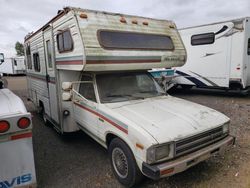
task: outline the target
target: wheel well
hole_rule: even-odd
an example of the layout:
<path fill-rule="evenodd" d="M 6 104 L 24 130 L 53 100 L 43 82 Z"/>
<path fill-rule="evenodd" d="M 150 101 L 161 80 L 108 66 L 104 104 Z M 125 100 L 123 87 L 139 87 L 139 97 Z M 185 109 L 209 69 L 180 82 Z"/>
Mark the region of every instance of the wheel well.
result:
<path fill-rule="evenodd" d="M 106 144 L 108 148 L 111 142 L 114 138 L 118 138 L 119 137 L 111 133 L 108 133 L 106 136 Z"/>
<path fill-rule="evenodd" d="M 229 87 L 231 89 L 235 89 L 233 90 L 238 89 L 242 89 L 243 88 L 241 83 L 237 82 L 230 82 Z"/>

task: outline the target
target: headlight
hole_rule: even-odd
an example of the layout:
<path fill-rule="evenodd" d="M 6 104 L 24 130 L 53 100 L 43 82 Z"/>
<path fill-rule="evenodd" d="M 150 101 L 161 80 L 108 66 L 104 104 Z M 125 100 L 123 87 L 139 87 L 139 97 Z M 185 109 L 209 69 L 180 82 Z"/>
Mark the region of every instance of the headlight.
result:
<path fill-rule="evenodd" d="M 230 122 L 226 123 L 222 126 L 223 130 L 223 134 L 229 133 L 229 123 Z"/>
<path fill-rule="evenodd" d="M 167 143 L 169 144 L 156 145 L 149 148 L 148 147 L 147 154 L 147 163 L 149 164 L 153 163 L 158 162 L 172 158 L 174 154 L 174 144 L 172 143 Z"/>

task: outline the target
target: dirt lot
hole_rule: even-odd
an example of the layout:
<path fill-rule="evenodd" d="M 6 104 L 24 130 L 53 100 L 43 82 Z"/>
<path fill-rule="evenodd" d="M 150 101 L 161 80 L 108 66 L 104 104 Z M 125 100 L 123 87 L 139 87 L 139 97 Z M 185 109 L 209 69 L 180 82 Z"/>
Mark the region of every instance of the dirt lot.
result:
<path fill-rule="evenodd" d="M 33 115 L 34 135 L 33 140 L 34 144 L 35 160 L 38 184 L 40 188 L 88 187 L 121 187 L 112 174 L 106 150 L 85 134 L 81 132 L 74 134 L 67 138 L 63 138 L 51 128 L 44 125 L 35 111 L 34 107 L 26 98 L 27 93 L 25 77 L 8 77 L 9 84 L 9 88 L 22 97 L 26 104 L 28 109 Z M 235 147 L 222 156 L 216 156 L 191 168 L 184 172 L 171 177 L 155 181 L 145 179 L 140 187 L 171 187 L 184 188 L 199 187 L 197 188 L 210 187 L 242 188 L 250 187 L 250 96 L 229 95 L 222 92 L 215 92 L 199 91 L 198 90 L 186 92 L 178 91 L 172 94 L 172 95 L 202 104 L 208 106 L 224 113 L 231 118 L 231 132 L 237 139 Z"/>

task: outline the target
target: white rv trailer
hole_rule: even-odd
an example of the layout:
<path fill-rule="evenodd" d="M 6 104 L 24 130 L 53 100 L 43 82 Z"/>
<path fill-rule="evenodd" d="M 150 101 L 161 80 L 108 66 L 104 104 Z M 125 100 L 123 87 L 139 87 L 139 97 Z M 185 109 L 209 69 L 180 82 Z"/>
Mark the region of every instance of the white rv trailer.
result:
<path fill-rule="evenodd" d="M 5 58 L 4 61 L 5 62 L 0 63 L 0 73 L 2 73 L 8 75 L 14 75 L 25 74 L 26 70 L 24 58 L 24 56 L 18 56 L 16 57 Z"/>
<path fill-rule="evenodd" d="M 31 114 L 27 112 L 27 111 L 22 100 L 7 88 L 0 74 L 0 102 L 1 106 L 0 111 L 0 158 L 1 162 L 0 175 L 0 187 L 3 188 L 17 187 L 28 188 L 36 188 L 36 176 L 35 171 L 33 150 L 32 139 L 32 129 Z M 3 62 L 4 57 L 2 53 L 0 53 L 0 62 Z"/>
<path fill-rule="evenodd" d="M 214 88 L 230 90 L 248 90 L 250 85 L 250 23 L 249 16 L 245 18 L 232 20 L 187 28 L 179 29 L 180 34 L 187 50 L 187 61 L 184 66 L 176 68 L 176 74 L 179 76 L 174 79 L 175 83 L 184 87 L 190 87 L 195 86 L 203 88 Z"/>
<path fill-rule="evenodd" d="M 71 132 L 79 130 L 83 130 L 108 150 L 112 169 L 119 182 L 127 186 L 131 186 L 138 183 L 143 174 L 153 179 L 169 176 L 182 171 L 206 159 L 215 153 L 222 151 L 234 142 L 234 138 L 229 135 L 229 118 L 218 112 L 203 106 L 172 97 L 165 94 L 147 70 L 155 68 L 170 68 L 174 66 L 180 66 L 185 63 L 186 55 L 185 49 L 174 23 L 170 21 L 88 10 L 77 8 L 67 7 L 35 33 L 28 35 L 25 39 L 25 49 L 27 65 L 27 78 L 30 98 L 41 111 L 45 122 L 50 121 L 60 133 Z"/>

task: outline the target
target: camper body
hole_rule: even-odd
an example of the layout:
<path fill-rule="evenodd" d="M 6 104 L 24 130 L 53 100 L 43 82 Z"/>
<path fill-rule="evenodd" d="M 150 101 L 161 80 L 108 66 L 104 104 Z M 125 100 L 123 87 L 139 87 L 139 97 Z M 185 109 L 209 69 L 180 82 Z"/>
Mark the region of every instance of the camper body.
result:
<path fill-rule="evenodd" d="M 18 57 L 5 58 L 4 61 L 5 62 L 0 63 L 0 73 L 2 73 L 8 75 L 14 75 L 25 74 L 26 70 L 24 59 L 24 56 L 20 56 Z"/>
<path fill-rule="evenodd" d="M 249 17 L 245 18 L 204 25 L 181 29 L 179 31 L 187 51 L 187 61 L 184 66 L 175 68 L 177 77 L 173 79 L 175 83 L 184 87 L 195 86 L 202 88 L 211 88 L 231 90 L 248 90 L 250 85 L 250 26 Z"/>
<path fill-rule="evenodd" d="M 203 106 L 172 97 L 165 94 L 147 70 L 155 68 L 170 68 L 174 66 L 180 66 L 185 63 L 186 55 L 184 46 L 173 22 L 125 15 L 94 11 L 68 7 L 62 11 L 54 18 L 38 31 L 26 37 L 25 42 L 25 50 L 27 65 L 27 79 L 30 98 L 40 110 L 45 122 L 50 121 L 60 133 L 82 130 L 89 135 L 103 146 L 108 149 L 113 171 L 118 180 L 124 185 L 131 186 L 138 182 L 142 174 L 155 179 L 175 174 L 184 170 L 211 156 L 215 152 L 220 152 L 233 143 L 234 138 L 229 135 L 229 118 L 218 112 Z M 200 137 L 208 138 L 201 142 L 198 141 Z M 190 143 L 192 147 L 186 147 L 186 143 Z M 177 151 L 177 142 L 180 151 Z"/>

